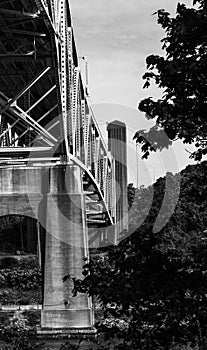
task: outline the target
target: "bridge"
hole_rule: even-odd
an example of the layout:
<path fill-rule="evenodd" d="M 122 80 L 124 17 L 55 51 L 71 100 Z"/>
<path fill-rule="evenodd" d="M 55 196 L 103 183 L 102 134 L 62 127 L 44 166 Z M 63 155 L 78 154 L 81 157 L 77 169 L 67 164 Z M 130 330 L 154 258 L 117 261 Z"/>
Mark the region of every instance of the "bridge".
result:
<path fill-rule="evenodd" d="M 91 328 L 93 324 L 92 302 L 83 294 L 74 298 L 71 293 L 72 281 L 63 282 L 63 277 L 68 274 L 72 277 L 81 277 L 84 259 L 89 257 L 89 248 L 118 243 L 120 231 L 127 228 L 127 192 L 126 151 L 125 147 L 126 137 L 126 129 L 124 124 L 116 121 L 108 124 L 109 143 L 106 145 L 98 125 L 89 97 L 87 83 L 82 78 L 79 66 L 79 59 L 76 48 L 69 4 L 68 0 L 2 0 L 0 6 L 0 216 L 21 215 L 36 219 L 43 275 L 43 308 L 41 318 L 41 326 L 43 330 L 53 329 Z"/>

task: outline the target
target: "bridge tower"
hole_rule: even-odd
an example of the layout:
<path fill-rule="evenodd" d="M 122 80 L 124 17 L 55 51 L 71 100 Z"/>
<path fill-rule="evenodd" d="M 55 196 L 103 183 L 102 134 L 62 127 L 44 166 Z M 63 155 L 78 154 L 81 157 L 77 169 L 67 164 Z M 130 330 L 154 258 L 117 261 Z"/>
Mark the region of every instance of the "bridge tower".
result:
<path fill-rule="evenodd" d="M 80 72 L 68 0 L 16 0 L 1 2 L 0 7 L 0 141 L 0 215 L 23 215 L 37 219 L 41 245 L 41 257 L 43 272 L 43 307 L 41 319 L 42 332 L 77 329 L 90 329 L 93 325 L 93 317 L 91 301 L 84 295 L 72 296 L 72 280 L 62 283 L 65 275 L 81 278 L 84 261 L 88 258 L 90 241 L 99 235 L 96 229 L 101 225 L 105 227 L 114 225 L 115 198 L 113 194 L 114 182 L 114 160 L 107 148 L 99 128 Z M 94 228 L 88 238 L 88 227 Z"/>
<path fill-rule="evenodd" d="M 115 121 L 108 123 L 107 129 L 108 131 L 108 149 L 112 154 L 114 158 L 115 172 L 115 193 L 116 203 L 115 214 L 116 212 L 115 221 L 115 240 L 117 243 L 120 239 L 120 235 L 124 230 L 128 230 L 128 201 L 127 186 L 128 182 L 127 177 L 127 138 L 126 127 L 125 123 L 115 120 Z"/>

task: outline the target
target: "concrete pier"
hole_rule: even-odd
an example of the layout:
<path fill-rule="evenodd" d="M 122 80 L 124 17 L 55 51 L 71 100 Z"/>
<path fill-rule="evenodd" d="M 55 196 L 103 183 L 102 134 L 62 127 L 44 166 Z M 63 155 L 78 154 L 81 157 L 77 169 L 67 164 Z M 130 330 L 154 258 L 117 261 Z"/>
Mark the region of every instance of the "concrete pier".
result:
<path fill-rule="evenodd" d="M 128 230 L 128 209 L 127 186 L 128 182 L 127 175 L 127 138 L 126 127 L 125 123 L 116 120 L 108 124 L 107 128 L 108 132 L 108 149 L 112 154 L 114 158 L 115 162 L 115 179 L 116 183 L 115 188 L 116 206 L 115 229 L 115 239 L 116 243 L 119 241 L 120 235 L 124 230 Z"/>
<path fill-rule="evenodd" d="M 72 294 L 73 282 L 69 280 L 63 283 L 63 277 L 69 274 L 72 277 L 82 278 L 82 268 L 88 255 L 87 246 L 87 233 L 86 222 L 85 201 L 82 186 L 81 170 L 75 166 L 69 165 L 66 170 L 64 167 L 55 167 L 50 169 L 49 180 L 49 191 L 46 196 L 46 241 L 44 287 L 44 295 L 43 308 L 41 318 L 41 324 L 42 328 L 62 329 L 77 328 L 90 328 L 93 323 L 92 307 L 88 298 L 85 294 L 79 294 L 74 298 Z"/>
<path fill-rule="evenodd" d="M 73 283 L 69 280 L 63 283 L 63 278 L 68 274 L 72 277 L 82 278 L 82 268 L 88 255 L 88 243 L 85 204 L 85 199 L 83 191 L 81 171 L 77 166 L 71 165 L 47 165 L 37 166 L 8 166 L 0 168 L 0 216 L 9 215 L 21 215 L 37 219 L 41 234 L 42 250 L 41 254 L 42 266 L 44 271 L 43 302 L 43 308 L 41 316 L 41 329 L 44 333 L 48 330 L 64 330 L 68 332 L 72 329 L 91 329 L 93 325 L 93 315 L 91 302 L 85 294 L 79 294 L 75 297 L 72 295 Z"/>

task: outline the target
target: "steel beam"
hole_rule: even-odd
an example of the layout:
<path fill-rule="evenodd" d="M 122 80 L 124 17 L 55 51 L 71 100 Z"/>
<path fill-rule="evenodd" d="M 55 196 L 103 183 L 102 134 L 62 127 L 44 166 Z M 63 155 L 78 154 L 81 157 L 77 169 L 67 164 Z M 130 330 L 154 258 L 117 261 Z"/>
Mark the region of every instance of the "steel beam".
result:
<path fill-rule="evenodd" d="M 7 4 L 7 3 L 11 3 L 15 1 L 16 0 L 4 0 L 6 1 L 1 1 L 1 6 Z"/>
<path fill-rule="evenodd" d="M 18 153 L 20 152 L 24 154 L 24 153 L 39 152 L 50 152 L 52 149 L 52 147 L 2 147 L 4 148 L 0 148 L 0 156 L 5 153 L 10 154 L 10 153 L 13 154 Z"/>
<path fill-rule="evenodd" d="M 17 16 L 32 17 L 30 18 L 35 19 L 40 17 L 38 13 L 31 13 L 27 12 L 8 9 L 4 8 L 0 8 L 0 13 L 8 14 Z"/>
<path fill-rule="evenodd" d="M 21 30 L 13 29 L 4 29 L 0 28 L 0 32 L 2 31 L 6 33 L 9 33 L 22 35 L 26 35 L 34 37 L 36 36 L 39 37 L 46 37 L 47 35 L 48 34 L 34 31 Z"/>
<path fill-rule="evenodd" d="M 0 139 L 10 130 L 18 123 L 20 119 L 18 118 L 19 119 L 15 120 L 16 121 L 12 124 L 4 131 L 0 134 Z"/>
<path fill-rule="evenodd" d="M 25 134 L 29 131 L 27 128 L 24 132 L 14 139 L 13 144 L 14 144 L 18 141 L 25 135 L 27 135 Z"/>
<path fill-rule="evenodd" d="M 23 110 L 18 106 L 14 106 L 16 107 L 10 107 L 10 110 L 14 113 L 27 124 L 39 134 L 40 134 L 44 137 L 45 141 L 49 143 L 51 146 L 58 141 L 57 140 L 54 136 L 53 136 L 46 130 L 37 122 L 32 118 Z"/>
<path fill-rule="evenodd" d="M 56 37 L 56 38 L 60 40 L 61 43 L 62 39 L 58 32 L 57 31 L 53 22 L 50 16 L 48 8 L 46 5 L 44 0 L 40 0 L 41 5 L 43 8 L 45 12 L 47 19 L 47 20 L 49 23 Z"/>
<path fill-rule="evenodd" d="M 17 54 L 12 52 L 7 54 L 0 54 L 0 61 L 4 60 L 5 61 L 11 60 L 13 61 L 22 60 L 20 61 L 25 60 L 30 60 L 35 58 L 35 51 L 33 51 L 23 54 Z"/>
<path fill-rule="evenodd" d="M 9 158 L 1 159 L 0 157 L 0 164 L 4 164 L 4 165 L 6 164 L 4 163 L 13 165 L 17 164 L 34 163 L 36 162 L 39 163 L 43 162 L 45 166 L 45 162 L 54 163 L 54 162 L 57 163 L 57 162 L 60 163 L 61 161 L 60 157 L 42 157 L 40 158 L 32 158 L 14 159 L 7 159 Z"/>
<path fill-rule="evenodd" d="M 76 157 L 72 154 L 70 154 L 69 160 L 73 162 L 81 168 L 87 175 L 90 179 L 95 189 L 91 194 L 97 193 L 99 197 L 103 204 L 104 209 L 107 214 L 110 224 L 113 225 L 113 220 L 107 206 L 103 195 L 100 189 L 100 187 L 96 180 L 88 168 Z M 90 194 L 89 190 L 88 192 L 84 192 L 88 195 Z"/>
<path fill-rule="evenodd" d="M 21 42 L 33 43 L 33 42 L 32 38 L 25 37 L 21 37 Z M 4 40 L 7 44 L 8 40 L 8 37 L 4 35 L 0 35 L 0 39 L 1 41 Z M 10 42 L 17 41 L 17 37 L 9 37 L 9 40 Z M 1 29 L 0 27 L 0 31 L 1 33 Z M 20 23 L 19 21 L 18 24 Z"/>
<path fill-rule="evenodd" d="M 41 121 L 46 117 L 54 110 L 58 107 L 58 104 L 56 104 L 42 116 L 36 121 L 39 123 Z"/>
<path fill-rule="evenodd" d="M 13 99 L 9 100 L 5 106 L 0 110 L 1 115 L 2 114 L 7 110 L 9 109 L 12 104 L 13 104 L 27 91 L 45 74 L 51 69 L 51 67 L 47 67 L 42 70 L 35 78 L 30 81 L 30 83 L 25 86 Z"/>
<path fill-rule="evenodd" d="M 46 97 L 56 88 L 56 85 L 53 85 L 55 86 L 51 86 L 53 87 L 51 88 L 42 96 L 41 97 L 41 98 L 34 103 L 26 112 L 27 113 L 28 113 L 34 108 Z"/>
<path fill-rule="evenodd" d="M 52 124 L 47 130 L 48 131 L 55 127 L 55 126 L 59 124 L 59 120 L 56 120 L 58 121 L 54 121 L 56 122 Z"/>
<path fill-rule="evenodd" d="M 10 28 L 16 27 L 16 26 L 20 24 L 20 25 L 24 25 L 26 23 L 31 22 L 31 18 L 24 18 L 26 19 L 21 19 L 17 21 L 13 22 L 9 23 L 11 24 L 5 25 L 0 27 L 0 31 L 7 30 Z"/>

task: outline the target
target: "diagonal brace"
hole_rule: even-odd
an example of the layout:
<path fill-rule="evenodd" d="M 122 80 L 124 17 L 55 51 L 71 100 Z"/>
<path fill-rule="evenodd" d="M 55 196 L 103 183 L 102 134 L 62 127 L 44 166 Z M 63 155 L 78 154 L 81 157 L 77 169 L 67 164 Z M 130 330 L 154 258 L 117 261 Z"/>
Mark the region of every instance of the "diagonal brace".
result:
<path fill-rule="evenodd" d="M 57 139 L 47 131 L 36 121 L 32 118 L 24 111 L 18 106 L 14 106 L 16 107 L 10 107 L 10 109 L 13 113 L 17 115 L 17 117 L 24 121 L 25 122 L 34 130 L 39 134 L 41 134 L 48 142 L 49 140 L 50 145 L 53 145 L 56 141 L 57 143 Z"/>
<path fill-rule="evenodd" d="M 28 113 L 33 109 L 45 98 L 56 88 L 56 85 L 54 85 L 42 96 L 41 97 L 41 98 L 34 103 L 26 112 L 27 113 Z"/>
<path fill-rule="evenodd" d="M 6 111 L 27 91 L 45 74 L 51 69 L 51 67 L 47 67 L 42 71 L 33 79 L 13 98 L 9 100 L 3 108 L 3 109 L 0 110 L 1 115 L 2 114 Z"/>

